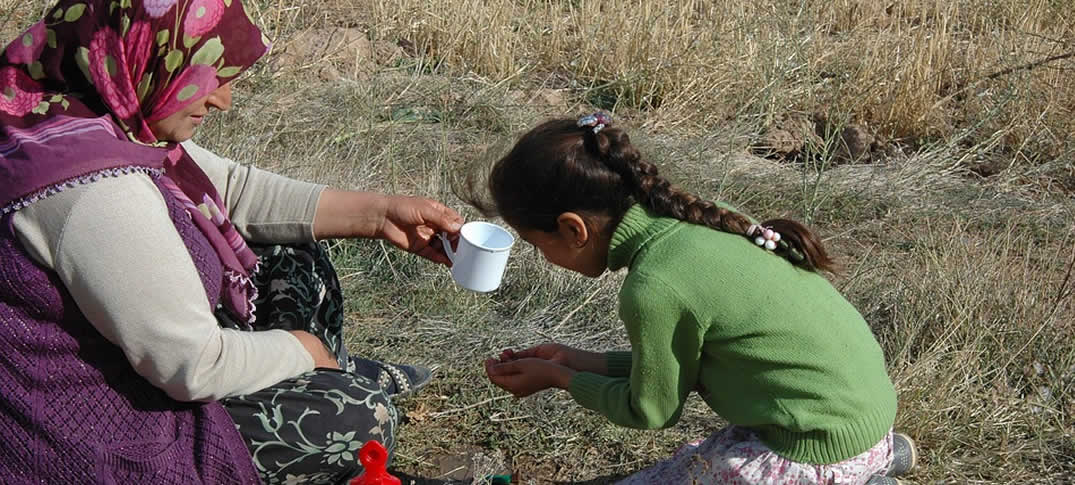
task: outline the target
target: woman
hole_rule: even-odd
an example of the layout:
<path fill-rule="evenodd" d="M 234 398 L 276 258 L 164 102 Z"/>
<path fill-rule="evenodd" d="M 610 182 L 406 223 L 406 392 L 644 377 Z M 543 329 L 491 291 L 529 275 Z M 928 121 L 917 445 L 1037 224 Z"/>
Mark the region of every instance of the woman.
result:
<path fill-rule="evenodd" d="M 455 235 L 462 220 L 457 213 L 432 200 L 333 190 L 296 181 L 221 159 L 188 141 L 211 109 L 227 110 L 231 102 L 230 82 L 266 52 L 268 46 L 237 0 L 63 0 L 7 47 L 0 60 L 0 431 L 0 474 L 6 483 L 343 483 L 361 471 L 354 454 L 365 440 L 376 439 L 393 449 L 397 416 L 389 397 L 412 391 L 429 379 L 429 370 L 349 357 L 341 341 L 342 299 L 336 278 L 318 238 L 377 237 L 437 262 L 448 263 L 432 237 L 439 230 Z"/>

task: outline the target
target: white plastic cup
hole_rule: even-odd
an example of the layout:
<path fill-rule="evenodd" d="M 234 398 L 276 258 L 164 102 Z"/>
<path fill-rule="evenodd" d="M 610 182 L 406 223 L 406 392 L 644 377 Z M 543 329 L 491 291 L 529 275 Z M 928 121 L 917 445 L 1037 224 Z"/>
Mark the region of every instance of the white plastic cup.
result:
<path fill-rule="evenodd" d="M 507 230 L 495 224 L 479 221 L 465 223 L 460 230 L 460 236 L 457 249 L 453 252 L 451 243 L 443 233 L 439 234 L 446 254 L 453 264 L 451 270 L 453 280 L 459 285 L 475 292 L 488 292 L 497 289 L 500 285 L 514 238 Z"/>

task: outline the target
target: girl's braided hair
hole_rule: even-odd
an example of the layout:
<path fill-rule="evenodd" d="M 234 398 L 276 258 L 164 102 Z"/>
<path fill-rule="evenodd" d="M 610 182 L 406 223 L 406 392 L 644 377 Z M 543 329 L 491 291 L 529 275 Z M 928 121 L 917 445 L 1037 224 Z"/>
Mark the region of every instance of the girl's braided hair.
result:
<path fill-rule="evenodd" d="M 509 153 L 497 161 L 488 175 L 487 186 L 492 201 L 476 197 L 478 183 L 472 174 L 460 196 L 488 216 L 501 215 L 510 225 L 550 232 L 556 230 L 558 216 L 565 212 L 609 216 L 610 222 L 607 231 L 614 229 L 627 210 L 637 202 L 657 214 L 752 238 L 752 222 L 745 216 L 677 188 L 659 174 L 656 166 L 643 160 L 624 130 L 612 125 L 606 114 L 586 116 L 581 120 L 557 119 L 544 122 L 521 137 Z M 820 241 L 809 228 L 793 220 L 773 219 L 759 224 L 781 234 L 781 243 L 773 250 L 801 268 L 834 272 L 834 261 L 829 257 Z"/>

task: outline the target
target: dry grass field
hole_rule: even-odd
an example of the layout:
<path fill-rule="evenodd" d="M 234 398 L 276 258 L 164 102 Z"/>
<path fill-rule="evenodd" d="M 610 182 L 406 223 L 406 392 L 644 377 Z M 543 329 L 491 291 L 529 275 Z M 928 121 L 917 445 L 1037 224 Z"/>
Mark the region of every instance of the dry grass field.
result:
<path fill-rule="evenodd" d="M 731 0 L 725 1 L 585 0 L 249 0 L 248 8 L 275 44 L 272 53 L 236 84 L 235 109 L 210 119 L 195 140 L 236 160 L 340 187 L 430 196 L 475 217 L 450 190 L 459 176 L 499 155 L 515 136 L 545 118 L 608 109 L 669 178 L 707 197 L 725 200 L 761 218 L 787 216 L 809 222 L 820 232 L 845 269 L 832 280 L 865 315 L 883 347 L 901 401 L 896 427 L 918 439 L 923 458 L 910 483 L 1075 483 L 1075 4 L 1070 0 Z M 441 365 L 433 385 L 399 405 L 406 417 L 393 470 L 408 483 L 481 483 L 488 474 L 511 472 L 519 483 L 602 484 L 660 459 L 685 441 L 704 436 L 724 424 L 693 396 L 681 423 L 656 433 L 621 429 L 574 404 L 566 393 L 550 391 L 518 401 L 486 382 L 480 361 L 500 349 L 556 340 L 596 350 L 623 348 L 627 339 L 615 315 L 618 273 L 591 280 L 550 267 L 526 244 L 515 247 L 502 289 L 488 295 L 455 288 L 445 270 L 375 242 L 349 241 L 331 245 L 349 301 L 348 328 L 352 351 L 383 359 Z M 5 42 L 40 15 L 50 1 L 0 0 L 0 30 Z"/>

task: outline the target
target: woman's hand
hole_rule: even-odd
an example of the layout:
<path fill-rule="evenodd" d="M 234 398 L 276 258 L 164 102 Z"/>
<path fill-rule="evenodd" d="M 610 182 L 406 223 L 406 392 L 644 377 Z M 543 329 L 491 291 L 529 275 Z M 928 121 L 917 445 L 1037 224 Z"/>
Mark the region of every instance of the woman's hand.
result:
<path fill-rule="evenodd" d="M 319 368 L 340 369 L 336 356 L 328 349 L 318 337 L 308 332 L 300 330 L 293 330 L 288 331 L 297 338 L 306 350 L 313 358 L 315 368 Z"/>
<path fill-rule="evenodd" d="M 575 371 L 567 367 L 548 360 L 536 358 L 526 358 L 504 362 L 499 362 L 495 359 L 487 359 L 484 364 L 488 378 L 497 386 L 520 398 L 553 387 L 564 389 L 568 388 Z"/>
<path fill-rule="evenodd" d="M 546 343 L 520 351 L 504 350 L 500 356 L 500 362 L 507 362 L 520 359 L 533 358 L 541 359 L 565 366 L 575 371 L 595 373 L 601 375 L 607 375 L 607 359 L 603 353 L 591 352 L 556 343 Z"/>
<path fill-rule="evenodd" d="M 426 198 L 388 195 L 369 192 L 361 192 L 326 189 L 321 195 L 316 212 L 313 231 L 316 239 L 337 238 L 381 238 L 400 248 L 435 262 L 450 265 L 450 261 L 444 253 L 437 232 L 447 233 L 450 240 L 456 240 L 464 218 L 455 211 L 438 202 Z"/>
<path fill-rule="evenodd" d="M 450 261 L 446 255 L 437 234 L 439 232 L 449 233 L 452 240 L 457 239 L 463 219 L 457 212 L 435 201 L 423 198 L 399 196 L 388 196 L 388 205 L 381 225 L 376 235 L 403 249 L 435 262 L 450 265 Z"/>

